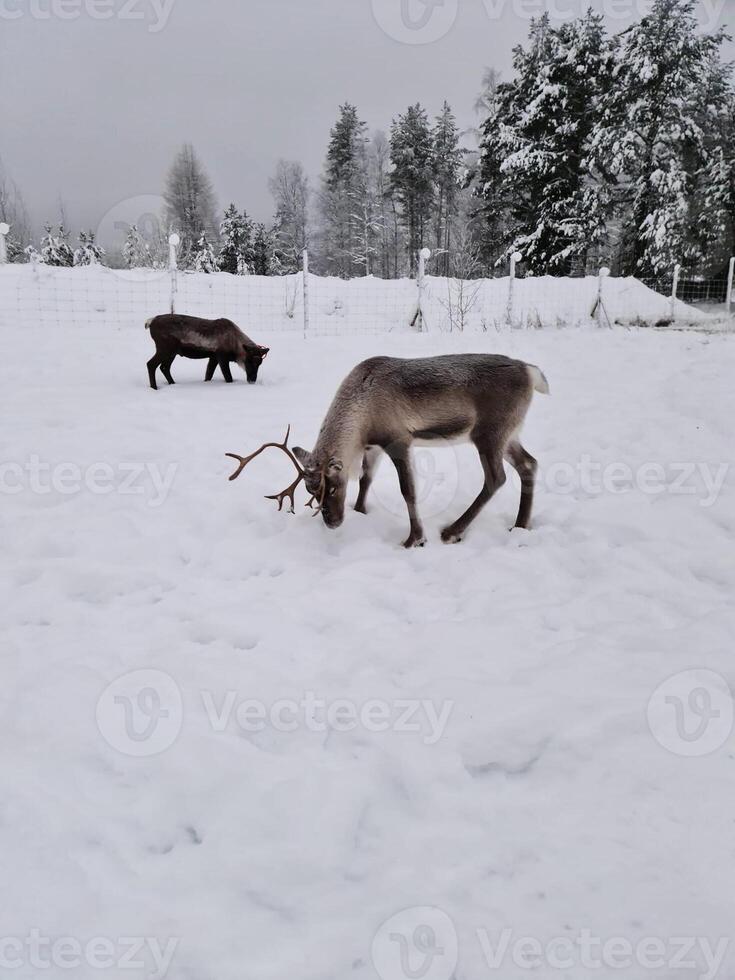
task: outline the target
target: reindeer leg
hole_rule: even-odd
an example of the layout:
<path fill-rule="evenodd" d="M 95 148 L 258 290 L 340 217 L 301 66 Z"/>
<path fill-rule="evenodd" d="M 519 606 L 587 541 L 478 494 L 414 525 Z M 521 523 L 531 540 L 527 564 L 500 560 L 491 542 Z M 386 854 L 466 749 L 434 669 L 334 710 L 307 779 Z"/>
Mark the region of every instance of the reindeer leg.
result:
<path fill-rule="evenodd" d="M 538 466 L 536 459 L 529 454 L 519 442 L 515 441 L 508 444 L 505 451 L 505 457 L 521 477 L 521 493 L 520 504 L 515 526 L 519 528 L 527 528 L 529 524 L 533 505 L 535 478 Z"/>
<path fill-rule="evenodd" d="M 505 483 L 506 477 L 504 469 L 502 454 L 499 450 L 496 442 L 473 437 L 473 441 L 479 453 L 484 473 L 484 484 L 479 494 L 464 514 L 459 517 L 455 522 L 442 530 L 441 537 L 445 543 L 456 543 L 460 541 L 465 531 L 495 493 Z"/>
<path fill-rule="evenodd" d="M 406 548 L 424 546 L 426 540 L 416 505 L 416 498 L 415 487 L 408 446 L 393 447 L 388 451 L 395 466 L 398 474 L 400 489 L 407 505 L 410 523 L 410 535 L 402 544 Z"/>
<path fill-rule="evenodd" d="M 228 359 L 224 357 L 219 357 L 219 365 L 224 378 L 226 383 L 233 383 L 233 378 L 231 373 Z"/>
<path fill-rule="evenodd" d="M 165 360 L 161 364 L 161 370 L 165 379 L 169 385 L 176 384 L 171 374 L 170 369 L 176 355 L 174 355 Z"/>
<path fill-rule="evenodd" d="M 357 513 L 367 514 L 366 504 L 367 494 L 372 483 L 379 459 L 380 450 L 376 447 L 371 447 L 365 451 L 363 458 L 362 473 L 359 485 L 359 494 L 354 508 Z"/>
<path fill-rule="evenodd" d="M 209 382 L 212 380 L 218 364 L 218 361 L 216 357 L 211 357 L 213 358 L 209 358 L 205 376 L 205 381 Z"/>
<path fill-rule="evenodd" d="M 157 352 L 147 363 L 147 367 L 150 386 L 152 389 L 157 390 L 157 385 L 155 376 L 156 370 L 160 365 L 162 363 Z"/>

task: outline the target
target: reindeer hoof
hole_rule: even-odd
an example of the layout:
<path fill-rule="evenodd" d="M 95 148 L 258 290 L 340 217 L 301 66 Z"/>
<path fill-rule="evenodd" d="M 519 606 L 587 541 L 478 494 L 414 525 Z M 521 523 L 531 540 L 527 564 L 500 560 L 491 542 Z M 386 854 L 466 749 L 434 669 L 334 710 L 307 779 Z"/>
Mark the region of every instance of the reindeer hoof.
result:
<path fill-rule="evenodd" d="M 462 538 L 462 534 L 449 527 L 444 529 L 441 533 L 441 539 L 444 543 L 453 544 L 461 542 Z"/>
<path fill-rule="evenodd" d="M 420 535 L 412 535 L 403 543 L 403 547 L 407 549 L 415 547 L 424 547 L 426 543 L 426 537 L 422 534 Z"/>
<path fill-rule="evenodd" d="M 367 509 L 365 505 L 355 505 L 354 510 L 358 513 L 365 515 L 367 514 Z"/>

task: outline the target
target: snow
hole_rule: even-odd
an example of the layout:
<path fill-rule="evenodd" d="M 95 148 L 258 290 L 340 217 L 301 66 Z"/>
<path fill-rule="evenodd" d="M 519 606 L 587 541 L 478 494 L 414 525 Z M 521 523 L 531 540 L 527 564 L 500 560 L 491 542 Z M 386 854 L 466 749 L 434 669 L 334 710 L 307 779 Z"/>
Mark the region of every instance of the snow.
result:
<path fill-rule="evenodd" d="M 114 270 L 100 266 L 69 269 L 27 264 L 0 267 L 0 326 L 98 327 L 110 321 L 137 329 L 152 314 L 170 309 L 171 285 L 167 270 Z M 303 276 L 299 275 L 269 277 L 179 272 L 177 280 L 176 308 L 204 317 L 228 316 L 258 330 L 304 333 Z M 411 279 L 387 280 L 370 277 L 347 280 L 309 275 L 310 333 L 319 335 L 364 334 L 411 330 L 417 303 L 417 283 Z M 598 293 L 597 277 L 573 279 L 546 276 L 514 280 L 512 320 L 515 327 L 590 324 Z M 652 324 L 671 319 L 671 301 L 634 278 L 605 278 L 602 291 L 605 310 L 610 322 Z M 509 281 L 507 277 L 466 282 L 465 293 L 475 297 L 465 319 L 466 331 L 497 333 L 507 328 Z M 448 303 L 456 302 L 458 280 L 426 276 L 423 304 L 426 324 L 431 332 L 449 329 Z M 677 300 L 674 309 L 676 323 L 712 328 L 718 326 L 714 317 Z"/>
<path fill-rule="evenodd" d="M 463 335 L 397 333 L 309 339 L 242 326 L 272 348 L 258 385 L 202 383 L 204 363 L 175 361 L 175 388 L 147 389 L 150 338 L 101 312 L 98 324 L 67 329 L 11 324 L 0 331 L 2 388 L 13 425 L 4 426 L 1 577 L 4 609 L 0 736 L 4 782 L 0 815 L 4 856 L 3 937 L 73 937 L 85 950 L 85 963 L 31 971 L 25 946 L 17 977 L 158 977 L 154 956 L 174 940 L 169 980 L 405 979 L 391 939 L 410 921 L 431 925 L 444 950 L 425 977 L 450 980 L 457 947 L 456 980 L 527 976 L 509 955 L 493 970 L 482 953 L 507 929 L 545 944 L 553 937 L 658 938 L 667 953 L 657 968 L 600 966 L 595 977 L 707 976 L 705 949 L 732 934 L 732 732 L 724 729 L 705 755 L 693 757 L 654 702 L 649 731 L 649 701 L 669 677 L 693 669 L 700 685 L 714 672 L 720 727 L 732 719 L 733 666 L 735 489 L 732 460 L 734 338 L 682 332 L 574 329 Z M 378 353 L 413 356 L 465 350 L 504 352 L 540 365 L 550 381 L 551 396 L 534 398 L 523 441 L 541 465 L 534 529 L 509 533 L 519 494 L 510 478 L 459 546 L 441 545 L 438 530 L 460 513 L 479 488 L 480 466 L 470 447 L 417 451 L 420 504 L 430 542 L 424 550 L 401 550 L 408 523 L 390 464 L 380 469 L 366 516 L 349 513 L 339 531 L 329 531 L 300 504 L 292 517 L 262 498 L 293 479 L 286 457 L 266 453 L 234 484 L 225 451 L 248 452 L 293 426 L 293 442 L 310 448 L 337 383 L 358 360 Z M 690 970 L 670 969 L 675 937 L 697 937 Z M 97 936 L 111 944 L 116 967 L 95 970 L 87 944 Z M 119 960 L 127 936 L 145 938 L 140 969 L 124 969 Z M 578 952 L 567 969 L 539 968 L 540 977 L 589 978 Z M 330 706 L 332 725 L 322 725 L 299 703 L 310 696 Z M 416 702 L 417 731 L 398 723 L 406 702 Z M 728 949 L 718 977 L 735 977 L 735 949 Z M 278 723 L 274 713 L 283 700 L 295 702 Z M 680 465 L 697 466 L 683 481 Z"/>

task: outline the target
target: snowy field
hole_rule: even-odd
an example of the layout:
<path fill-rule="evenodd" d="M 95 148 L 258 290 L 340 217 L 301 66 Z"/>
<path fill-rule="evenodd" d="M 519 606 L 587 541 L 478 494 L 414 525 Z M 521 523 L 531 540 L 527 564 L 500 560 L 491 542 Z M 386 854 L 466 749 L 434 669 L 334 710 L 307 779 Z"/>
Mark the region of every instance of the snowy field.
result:
<path fill-rule="evenodd" d="M 99 327 L 111 322 L 137 329 L 152 313 L 170 308 L 172 284 L 168 270 L 113 270 L 98 265 L 70 269 L 24 264 L 0 267 L 0 326 Z M 462 282 L 428 275 L 422 295 L 422 309 L 429 332 L 448 331 L 452 319 L 470 332 L 501 332 L 509 322 L 518 327 L 556 327 L 591 323 L 600 290 L 597 276 L 574 279 L 547 276 L 516 279 L 512 285 L 507 277 Z M 176 281 L 176 309 L 212 319 L 225 315 L 243 324 L 258 324 L 260 329 L 304 334 L 305 304 L 302 274 L 268 277 L 179 272 Z M 418 291 L 415 279 L 384 280 L 370 276 L 348 280 L 308 275 L 308 331 L 314 335 L 370 334 L 409 330 L 416 316 Z M 632 277 L 606 278 L 602 287 L 603 309 L 599 315 L 604 326 L 610 323 L 657 325 L 662 322 L 713 331 L 733 328 L 731 320 L 720 310 L 718 316 L 663 296 Z"/>
<path fill-rule="evenodd" d="M 514 980 L 518 977 L 735 978 L 732 782 L 735 760 L 732 726 L 735 497 L 733 450 L 735 338 L 683 332 L 576 329 L 466 335 L 389 335 L 310 339 L 253 330 L 272 349 L 257 386 L 202 383 L 204 362 L 174 362 L 175 387 L 148 390 L 145 366 L 153 348 L 143 327 L 121 328 L 103 320 L 94 327 L 57 330 L 8 324 L 0 334 L 5 423 L 2 433 L 2 674 L 0 711 L 3 976 L 196 980 Z M 292 517 L 262 498 L 293 479 L 286 457 L 265 454 L 234 484 L 225 451 L 247 452 L 293 428 L 293 442 L 310 447 L 338 382 L 356 362 L 375 353 L 414 356 L 461 350 L 504 352 L 540 364 L 552 388 L 532 404 L 523 441 L 541 464 L 534 530 L 510 532 L 519 489 L 511 478 L 458 546 L 441 545 L 438 532 L 478 493 L 481 469 L 470 447 L 417 451 L 420 504 L 430 544 L 405 552 L 406 511 L 390 463 L 381 468 L 366 517 L 350 512 L 339 531 L 329 531 L 301 505 Z"/>

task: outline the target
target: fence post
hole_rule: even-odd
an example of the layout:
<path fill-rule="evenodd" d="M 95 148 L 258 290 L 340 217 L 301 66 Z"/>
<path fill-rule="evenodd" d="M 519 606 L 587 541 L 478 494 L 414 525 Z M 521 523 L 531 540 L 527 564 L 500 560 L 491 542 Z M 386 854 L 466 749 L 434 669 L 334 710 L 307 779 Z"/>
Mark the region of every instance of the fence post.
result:
<path fill-rule="evenodd" d="M 730 258 L 729 263 L 727 286 L 726 302 L 727 314 L 730 315 L 731 311 L 732 296 L 733 290 L 733 277 L 735 270 L 735 256 Z"/>
<path fill-rule="evenodd" d="M 309 268 L 308 249 L 303 249 L 303 261 L 302 265 L 303 273 L 303 302 L 304 308 L 303 323 L 304 339 L 306 339 L 310 324 L 309 297 Z"/>
<path fill-rule="evenodd" d="M 509 284 L 506 317 L 507 323 L 512 326 L 513 318 L 513 304 L 514 284 L 516 272 L 516 263 L 522 260 L 522 256 L 520 252 L 515 251 L 511 254 L 510 259 Z"/>
<path fill-rule="evenodd" d="M 417 279 L 418 297 L 418 302 L 417 315 L 415 321 L 417 323 L 419 332 L 423 332 L 425 319 L 424 310 L 425 275 L 426 263 L 431 257 L 431 251 L 427 248 L 422 248 L 418 254 L 418 275 Z"/>
<path fill-rule="evenodd" d="M 169 237 L 169 266 L 171 285 L 171 314 L 175 313 L 175 298 L 178 290 L 177 271 L 177 249 L 181 241 L 180 236 L 176 233 L 172 233 Z"/>
<path fill-rule="evenodd" d="M 676 263 L 674 267 L 671 298 L 671 319 L 675 320 L 675 308 L 677 295 L 680 270 L 680 264 Z"/>
<path fill-rule="evenodd" d="M 6 241 L 6 237 L 11 229 L 8 224 L 4 222 L 0 222 L 0 265 L 6 264 L 8 260 L 8 255 Z"/>
<path fill-rule="evenodd" d="M 602 317 L 604 313 L 609 328 L 611 325 L 607 312 L 604 307 L 603 296 L 603 280 L 610 275 L 610 269 L 607 267 L 600 267 L 598 274 L 598 290 L 597 301 L 595 311 L 598 326 L 602 326 Z"/>

